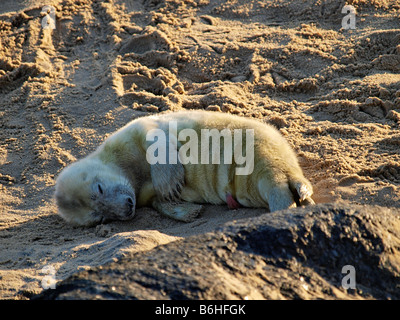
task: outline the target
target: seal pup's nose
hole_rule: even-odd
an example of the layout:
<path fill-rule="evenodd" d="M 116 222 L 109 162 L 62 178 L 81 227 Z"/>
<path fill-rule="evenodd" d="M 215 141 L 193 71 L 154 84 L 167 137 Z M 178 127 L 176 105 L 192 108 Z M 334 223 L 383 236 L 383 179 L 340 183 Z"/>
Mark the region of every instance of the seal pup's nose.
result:
<path fill-rule="evenodd" d="M 127 205 L 129 210 L 129 213 L 132 213 L 134 205 L 133 201 L 131 197 L 128 197 L 126 200 Z"/>

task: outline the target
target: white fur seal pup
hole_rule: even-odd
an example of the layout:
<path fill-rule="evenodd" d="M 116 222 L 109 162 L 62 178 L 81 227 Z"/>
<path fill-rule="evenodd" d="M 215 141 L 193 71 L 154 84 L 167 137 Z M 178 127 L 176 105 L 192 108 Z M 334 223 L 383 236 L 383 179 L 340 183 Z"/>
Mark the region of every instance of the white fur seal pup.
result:
<path fill-rule="evenodd" d="M 229 208 L 246 207 L 265 207 L 273 211 L 314 203 L 311 197 L 313 192 L 311 184 L 304 176 L 294 152 L 288 143 L 278 131 L 271 126 L 256 120 L 223 113 L 204 111 L 182 111 L 139 118 L 132 121 L 106 139 L 93 153 L 63 169 L 56 182 L 55 197 L 60 215 L 67 221 L 76 225 L 93 225 L 110 220 L 125 220 L 133 218 L 136 207 L 150 206 L 166 216 L 183 221 L 192 221 L 202 209 L 201 203 L 220 204 L 227 203 Z M 239 173 L 244 167 L 238 165 L 238 159 L 243 160 L 243 152 L 250 154 L 246 165 L 248 171 Z M 204 139 L 202 133 L 217 133 L 217 138 Z M 166 163 L 154 161 L 155 157 L 162 160 L 162 153 L 166 153 Z M 184 157 L 189 150 L 192 154 L 190 159 Z M 162 134 L 166 137 L 166 144 L 163 148 Z M 149 156 L 149 150 L 153 151 L 153 158 Z M 201 150 L 197 148 L 201 143 Z"/>

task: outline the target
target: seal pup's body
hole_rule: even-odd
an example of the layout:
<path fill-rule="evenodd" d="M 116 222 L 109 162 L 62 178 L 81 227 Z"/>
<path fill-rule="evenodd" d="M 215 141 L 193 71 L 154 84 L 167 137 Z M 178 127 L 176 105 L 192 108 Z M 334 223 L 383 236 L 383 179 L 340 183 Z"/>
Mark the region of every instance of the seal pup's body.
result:
<path fill-rule="evenodd" d="M 203 111 L 184 111 L 140 118 L 132 121 L 106 139 L 95 152 L 64 169 L 57 180 L 55 194 L 60 214 L 68 221 L 80 225 L 90 225 L 112 219 L 124 220 L 133 217 L 134 207 L 151 206 L 163 214 L 180 221 L 191 221 L 202 209 L 201 203 L 220 204 L 227 203 L 230 208 L 245 207 L 267 207 L 272 211 L 294 207 L 303 204 L 312 204 L 312 186 L 304 176 L 294 152 L 288 143 L 275 128 L 256 120 L 227 114 Z M 179 149 L 186 141 L 178 141 L 177 136 L 170 137 L 169 125 L 172 121 L 177 123 L 176 136 L 184 129 L 191 129 L 200 137 L 203 129 L 232 130 L 239 129 L 243 130 L 242 140 L 243 144 L 242 151 L 246 152 L 247 137 L 244 133 L 246 129 L 254 129 L 254 167 L 249 175 L 238 175 L 236 171 L 238 167 L 233 159 L 224 159 L 224 148 L 219 148 L 221 160 L 219 164 L 189 163 L 183 165 L 180 161 L 164 164 L 149 164 L 146 152 L 155 141 L 147 141 L 147 134 L 153 129 L 161 129 L 168 139 L 175 141 L 171 148 Z M 211 138 L 208 146 L 211 150 Z"/>

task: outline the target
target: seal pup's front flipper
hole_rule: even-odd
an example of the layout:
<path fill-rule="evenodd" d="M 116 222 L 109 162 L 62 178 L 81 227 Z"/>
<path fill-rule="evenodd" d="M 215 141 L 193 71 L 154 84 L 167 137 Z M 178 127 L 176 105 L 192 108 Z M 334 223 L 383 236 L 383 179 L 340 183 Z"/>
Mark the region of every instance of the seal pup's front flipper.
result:
<path fill-rule="evenodd" d="M 171 201 L 180 199 L 180 194 L 184 185 L 184 166 L 179 162 L 175 164 L 159 164 L 161 163 L 152 164 L 150 167 L 151 178 L 154 189 L 158 197 L 162 201 Z"/>
<path fill-rule="evenodd" d="M 150 169 L 151 179 L 156 193 L 160 201 L 175 201 L 180 199 L 180 194 L 184 185 L 185 179 L 185 173 L 183 165 L 181 162 L 179 157 L 177 137 L 173 134 L 159 130 L 163 134 L 160 134 L 160 140 L 153 144 L 146 140 L 147 146 L 146 157 L 150 164 Z"/>
<path fill-rule="evenodd" d="M 152 207 L 162 214 L 168 217 L 180 221 L 187 222 L 191 222 L 204 210 L 204 206 L 197 204 L 186 202 L 175 203 L 167 202 L 161 202 L 156 198 L 152 203 Z"/>

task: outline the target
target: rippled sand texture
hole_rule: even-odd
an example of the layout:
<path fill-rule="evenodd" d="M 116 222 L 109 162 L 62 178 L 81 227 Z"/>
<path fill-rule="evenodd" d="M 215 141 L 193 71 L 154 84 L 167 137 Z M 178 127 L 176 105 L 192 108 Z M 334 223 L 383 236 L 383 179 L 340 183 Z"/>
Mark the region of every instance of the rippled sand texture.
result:
<path fill-rule="evenodd" d="M 289 1 L 190 0 L 98 1 L 93 0 L 35 1 L 4 0 L 0 10 L 0 298 L 23 299 L 41 291 L 42 267 L 54 265 L 57 279 L 63 279 L 78 270 L 100 265 L 132 252 L 144 251 L 182 237 L 203 233 L 232 220 L 260 215 L 266 211 L 245 209 L 230 211 L 226 207 L 210 206 L 196 222 L 185 224 L 164 218 L 151 209 L 141 209 L 134 220 L 84 229 L 67 226 L 57 214 L 53 197 L 55 177 L 69 163 L 92 152 L 106 136 L 137 116 L 184 109 L 205 109 L 257 118 L 277 126 L 296 151 L 306 175 L 314 185 L 316 202 L 344 202 L 350 204 L 366 204 L 400 208 L 400 5 L 397 0 L 376 1 L 346 1 L 357 9 L 356 30 L 343 30 L 341 26 L 343 1 L 332 0 L 324 1 L 299 0 Z M 44 4 L 50 4 L 56 9 L 56 29 L 43 29 L 41 11 Z"/>

